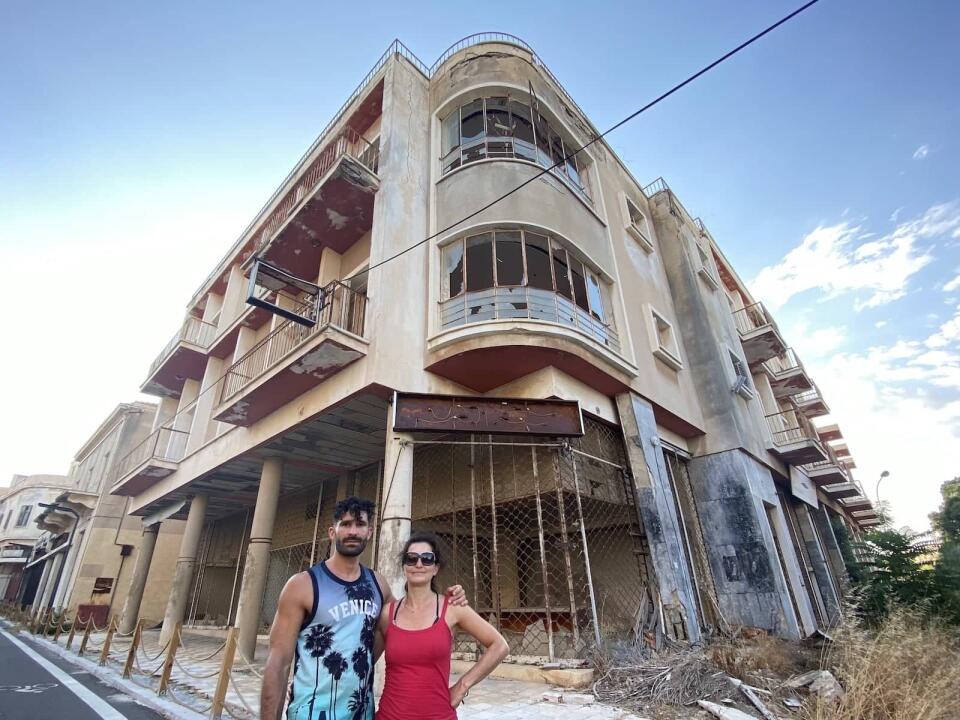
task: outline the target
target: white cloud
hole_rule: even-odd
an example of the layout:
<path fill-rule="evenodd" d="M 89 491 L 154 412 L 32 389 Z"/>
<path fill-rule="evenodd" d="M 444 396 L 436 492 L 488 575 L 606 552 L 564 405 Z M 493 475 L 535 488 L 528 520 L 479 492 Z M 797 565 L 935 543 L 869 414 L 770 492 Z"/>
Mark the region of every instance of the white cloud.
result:
<path fill-rule="evenodd" d="M 927 157 L 930 149 L 928 144 L 923 144 L 914 151 L 913 155 L 913 159 L 917 160 L 921 160 Z"/>
<path fill-rule="evenodd" d="M 960 289 L 960 273 L 958 273 L 956 277 L 944 284 L 943 288 L 942 288 L 944 292 L 952 292 Z"/>
<path fill-rule="evenodd" d="M 879 329 L 884 327 L 888 324 L 886 320 L 880 320 L 875 323 L 874 326 Z"/>
<path fill-rule="evenodd" d="M 875 307 L 895 300 L 905 295 L 909 279 L 934 259 L 928 250 L 920 247 L 918 242 L 960 231 L 960 201 L 932 206 L 920 218 L 900 223 L 891 234 L 864 242 L 870 236 L 859 226 L 848 222 L 818 227 L 811 232 L 777 264 L 763 268 L 751 284 L 754 294 L 776 310 L 794 296 L 809 290 L 821 290 L 826 300 L 847 293 L 859 294 L 854 304 L 856 310 Z"/>
<path fill-rule="evenodd" d="M 891 222 L 896 222 L 898 219 L 900 214 L 904 208 L 902 206 L 898 208 L 890 215 L 889 220 Z"/>

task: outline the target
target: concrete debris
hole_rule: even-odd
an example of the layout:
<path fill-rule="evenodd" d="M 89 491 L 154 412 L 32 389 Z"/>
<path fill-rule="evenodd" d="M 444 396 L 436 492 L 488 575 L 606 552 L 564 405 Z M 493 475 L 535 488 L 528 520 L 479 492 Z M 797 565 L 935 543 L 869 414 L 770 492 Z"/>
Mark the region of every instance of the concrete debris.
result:
<path fill-rule="evenodd" d="M 752 687 L 735 678 L 730 678 L 730 682 L 736 687 L 738 687 L 743 694 L 750 702 L 761 714 L 765 720 L 778 720 L 776 716 L 771 712 L 754 691 Z"/>
<path fill-rule="evenodd" d="M 796 689 L 807 688 L 809 692 L 828 702 L 839 700 L 845 693 L 840 683 L 831 672 L 824 670 L 814 670 L 792 678 L 783 684 L 785 688 Z"/>
<path fill-rule="evenodd" d="M 792 709 L 797 709 L 802 706 L 802 702 L 799 698 L 795 697 L 790 697 L 783 700 L 784 705 Z"/>
<path fill-rule="evenodd" d="M 759 720 L 754 716 L 734 708 L 728 708 L 718 704 L 707 701 L 701 700 L 696 703 L 712 715 L 721 720 Z"/>
<path fill-rule="evenodd" d="M 541 699 L 545 702 L 578 706 L 586 706 L 594 704 L 596 699 L 593 695 L 585 693 L 577 693 L 554 691 L 543 692 Z"/>

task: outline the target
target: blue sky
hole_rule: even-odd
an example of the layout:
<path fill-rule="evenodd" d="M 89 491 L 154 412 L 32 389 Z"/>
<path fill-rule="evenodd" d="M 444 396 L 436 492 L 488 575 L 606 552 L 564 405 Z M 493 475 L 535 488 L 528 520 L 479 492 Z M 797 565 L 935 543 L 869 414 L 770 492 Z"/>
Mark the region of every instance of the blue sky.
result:
<path fill-rule="evenodd" d="M 598 127 L 605 128 L 794 7 L 785 2 L 529 3 L 367 3 L 88 3 L 11 1 L 0 5 L 0 240 L 6 264 L 6 293 L 20 308 L 7 324 L 17 340 L 0 361 L 8 411 L 1 422 L 0 482 L 15 472 L 65 472 L 71 455 L 116 402 L 132 399 L 149 363 L 175 329 L 188 297 L 391 40 L 397 36 L 428 64 L 459 37 L 486 29 L 515 33 L 532 45 Z M 852 446 L 864 485 L 889 468 L 883 491 L 901 520 L 919 528 L 936 504 L 938 483 L 960 472 L 960 321 L 957 317 L 960 267 L 959 93 L 958 86 L 960 9 L 953 4 L 822 0 L 816 7 L 609 137 L 641 183 L 663 175 L 693 213 L 701 215 L 740 274 L 774 307 L 782 327 L 821 385 Z"/>

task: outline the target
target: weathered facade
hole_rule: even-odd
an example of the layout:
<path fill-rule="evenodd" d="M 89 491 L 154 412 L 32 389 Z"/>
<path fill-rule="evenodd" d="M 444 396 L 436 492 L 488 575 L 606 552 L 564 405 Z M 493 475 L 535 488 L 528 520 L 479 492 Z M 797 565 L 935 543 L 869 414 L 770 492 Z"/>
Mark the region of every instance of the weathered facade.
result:
<path fill-rule="evenodd" d="M 28 602 L 32 602 L 40 577 L 39 572 L 25 572 L 25 566 L 29 561 L 35 544 L 43 533 L 34 522 L 43 509 L 40 504 L 52 502 L 69 482 L 67 476 L 51 475 L 14 475 L 10 486 L 0 488 L 0 599 L 11 602 L 26 596 Z"/>
<path fill-rule="evenodd" d="M 164 623 L 166 634 L 178 623 L 239 626 L 241 651 L 251 656 L 257 632 L 269 625 L 282 582 L 328 552 L 325 534 L 336 499 L 361 493 L 379 504 L 376 538 L 366 555 L 400 590 L 396 551 L 411 528 L 433 530 L 447 546 L 443 579 L 464 585 L 473 604 L 505 632 L 515 656 L 550 659 L 582 657 L 591 644 L 642 634 L 696 640 L 704 633 L 746 624 L 795 638 L 836 621 L 842 572 L 833 523 L 855 530 L 875 520 L 851 474 L 838 427 L 811 423 L 829 410 L 770 318 L 747 290 L 703 224 L 690 216 L 663 180 L 642 187 L 603 140 L 570 157 L 599 133 L 531 49 L 510 35 L 466 38 L 429 68 L 398 42 L 393 44 L 189 301 L 183 326 L 154 362 L 142 389 L 161 398 L 149 440 L 120 460 L 113 488 L 144 521 L 186 519 Z M 575 400 L 582 412 L 582 436 L 545 432 L 542 399 Z M 394 427 L 395 403 L 416 394 L 423 423 Z M 456 650 L 470 657 L 476 648 L 459 642 Z"/>
<path fill-rule="evenodd" d="M 167 520 L 161 529 L 127 513 L 130 499 L 109 494 L 121 459 L 137 452 L 151 435 L 157 404 L 137 402 L 117 406 L 76 453 L 64 488 L 51 499 L 51 507 L 39 508 L 34 527 L 44 530 L 38 545 L 57 550 L 44 553 L 30 563 L 41 570 L 49 563 L 50 568 L 33 608 L 36 612 L 46 608 L 83 618 L 91 617 L 98 626 L 104 626 L 109 615 L 119 615 L 130 601 L 139 607 L 133 614 L 158 621 L 163 617 L 174 564 L 184 526 L 183 521 Z M 152 590 L 145 595 L 133 580 L 135 569 L 144 562 L 145 549 L 150 554 L 146 578 Z"/>

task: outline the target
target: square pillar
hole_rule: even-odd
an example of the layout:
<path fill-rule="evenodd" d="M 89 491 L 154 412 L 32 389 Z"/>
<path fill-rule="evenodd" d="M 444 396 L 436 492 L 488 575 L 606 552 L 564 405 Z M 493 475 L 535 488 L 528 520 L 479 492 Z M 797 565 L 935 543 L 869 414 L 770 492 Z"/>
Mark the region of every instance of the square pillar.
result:
<path fill-rule="evenodd" d="M 636 501 L 648 545 L 658 592 L 663 604 L 666 617 L 677 616 L 683 619 L 687 637 L 681 639 L 696 642 L 701 638 L 693 583 L 679 525 L 678 514 L 666 464 L 660 445 L 652 405 L 638 395 L 628 392 L 617 396 L 617 406 L 624 435 L 628 461 L 633 479 Z"/>
<path fill-rule="evenodd" d="M 284 462 L 279 457 L 267 457 L 263 464 L 244 567 L 235 625 L 239 629 L 238 649 L 249 662 L 254 659 L 261 606 L 268 568 Z"/>

